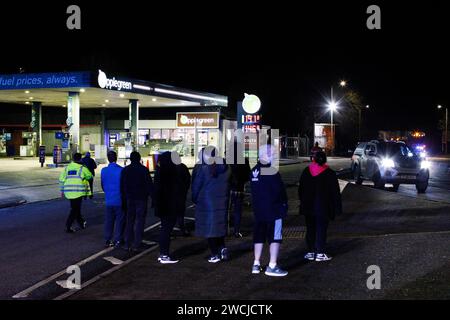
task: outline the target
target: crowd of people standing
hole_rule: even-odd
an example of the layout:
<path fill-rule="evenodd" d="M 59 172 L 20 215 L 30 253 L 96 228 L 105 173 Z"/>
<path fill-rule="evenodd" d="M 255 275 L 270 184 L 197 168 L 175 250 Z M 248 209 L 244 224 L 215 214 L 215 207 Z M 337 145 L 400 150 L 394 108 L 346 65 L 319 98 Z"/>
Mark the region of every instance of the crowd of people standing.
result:
<path fill-rule="evenodd" d="M 261 260 L 264 243 L 269 243 L 270 262 L 265 269 L 265 275 L 282 277 L 288 274 L 277 262 L 282 241 L 282 226 L 288 212 L 288 198 L 280 173 L 272 165 L 274 150 L 271 145 L 260 146 L 258 163 L 251 170 L 247 158 L 244 163 L 234 162 L 230 164 L 220 157 L 217 149 L 210 145 L 201 150 L 198 161 L 192 172 L 192 176 L 176 152 L 164 152 L 158 158 L 153 180 L 148 169 L 142 163 L 140 154 L 136 151 L 130 154 L 130 164 L 124 168 L 117 164 L 117 154 L 110 150 L 107 155 L 109 163 L 101 172 L 101 185 L 105 195 L 105 213 L 104 238 L 106 246 L 119 246 L 131 251 L 137 251 L 141 247 L 149 201 L 151 197 L 155 215 L 161 222 L 159 241 L 160 254 L 157 261 L 162 264 L 171 264 L 179 262 L 170 255 L 170 241 L 172 232 L 177 223 L 185 235 L 184 219 L 188 191 L 191 187 L 192 201 L 195 205 L 195 236 L 206 239 L 211 253 L 207 262 L 214 263 L 230 260 L 230 253 L 225 242 L 228 231 L 228 213 L 231 205 L 233 213 L 233 233 L 235 237 L 243 237 L 240 227 L 245 184 L 250 181 L 253 215 L 253 229 L 254 261 L 250 272 L 257 274 L 263 271 Z M 335 173 L 327 166 L 325 153 L 317 151 L 310 166 L 304 170 L 299 181 L 298 196 L 300 200 L 300 214 L 304 215 L 307 228 L 306 239 L 308 250 L 304 259 L 319 261 L 327 261 L 331 259 L 325 248 L 328 223 L 341 213 L 342 209 L 339 186 Z M 73 158 L 73 162 L 60 174 L 61 192 L 71 202 L 71 211 L 66 223 L 66 232 L 75 233 L 72 224 L 76 220 L 82 229 L 86 228 L 86 222 L 81 214 L 81 200 L 93 194 L 92 182 L 96 166 L 90 162 L 91 158 L 87 155 L 83 160 L 78 152 Z"/>

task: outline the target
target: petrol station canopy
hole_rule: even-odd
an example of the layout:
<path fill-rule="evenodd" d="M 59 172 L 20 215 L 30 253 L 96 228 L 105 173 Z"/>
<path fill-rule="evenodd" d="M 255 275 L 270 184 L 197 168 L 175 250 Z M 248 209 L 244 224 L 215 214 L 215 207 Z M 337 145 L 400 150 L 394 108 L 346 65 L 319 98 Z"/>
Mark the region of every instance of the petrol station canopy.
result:
<path fill-rule="evenodd" d="M 0 75 L 0 102 L 15 104 L 30 104 L 35 101 L 39 101 L 43 106 L 66 107 L 69 92 L 79 92 L 81 108 L 127 108 L 129 100 L 139 100 L 139 107 L 191 107 L 214 106 L 227 107 L 227 97 L 220 95 L 184 89 L 146 81 L 117 77 L 110 77 L 102 69 L 95 72 L 68 72 L 60 73 L 18 74 Z"/>

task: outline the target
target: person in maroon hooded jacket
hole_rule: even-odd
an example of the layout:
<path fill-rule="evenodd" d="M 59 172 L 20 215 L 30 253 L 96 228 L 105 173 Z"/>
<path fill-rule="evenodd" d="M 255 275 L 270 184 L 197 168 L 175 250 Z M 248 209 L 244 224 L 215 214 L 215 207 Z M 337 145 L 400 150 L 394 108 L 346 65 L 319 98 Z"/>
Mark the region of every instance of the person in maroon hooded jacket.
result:
<path fill-rule="evenodd" d="M 326 155 L 322 150 L 314 154 L 312 163 L 303 172 L 300 178 L 298 192 L 300 203 L 300 214 L 305 216 L 306 226 L 306 240 L 308 251 L 305 256 L 305 259 L 313 261 L 327 261 L 332 259 L 325 251 L 328 224 L 330 220 L 334 220 L 335 216 L 342 213 L 342 207 L 340 189 L 337 177 L 334 171 L 328 167 Z"/>

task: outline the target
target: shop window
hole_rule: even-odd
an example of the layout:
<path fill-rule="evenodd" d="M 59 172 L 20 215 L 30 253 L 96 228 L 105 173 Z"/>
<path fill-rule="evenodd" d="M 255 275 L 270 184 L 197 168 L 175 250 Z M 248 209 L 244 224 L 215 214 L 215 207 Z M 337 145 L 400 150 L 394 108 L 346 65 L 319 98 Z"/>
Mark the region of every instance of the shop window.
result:
<path fill-rule="evenodd" d="M 150 132 L 150 139 L 153 140 L 161 139 L 161 129 L 151 129 Z"/>
<path fill-rule="evenodd" d="M 161 138 L 167 140 L 171 139 L 170 138 L 170 130 L 168 129 L 165 129 L 161 130 Z"/>

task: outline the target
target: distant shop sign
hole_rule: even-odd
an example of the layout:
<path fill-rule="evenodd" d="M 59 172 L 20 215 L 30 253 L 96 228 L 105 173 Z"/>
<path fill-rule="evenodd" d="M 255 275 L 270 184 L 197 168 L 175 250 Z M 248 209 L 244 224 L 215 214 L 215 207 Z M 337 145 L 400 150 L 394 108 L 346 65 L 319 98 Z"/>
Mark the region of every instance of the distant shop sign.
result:
<path fill-rule="evenodd" d="M 183 113 L 176 113 L 176 124 L 177 128 L 196 128 L 194 127 L 203 128 L 219 128 L 219 112 L 185 112 Z"/>
<path fill-rule="evenodd" d="M 132 90 L 133 86 L 133 84 L 132 83 L 128 81 L 118 80 L 114 77 L 112 78 L 108 78 L 106 74 L 101 70 L 99 70 L 98 75 L 98 83 L 99 87 L 103 89 L 116 90 L 120 91 L 123 90 Z"/>
<path fill-rule="evenodd" d="M 31 74 L 0 75 L 0 90 L 32 89 L 35 88 L 55 88 L 78 87 L 82 87 L 89 86 L 90 80 L 90 74 L 85 72 L 73 72 L 69 73 L 53 73 Z"/>

